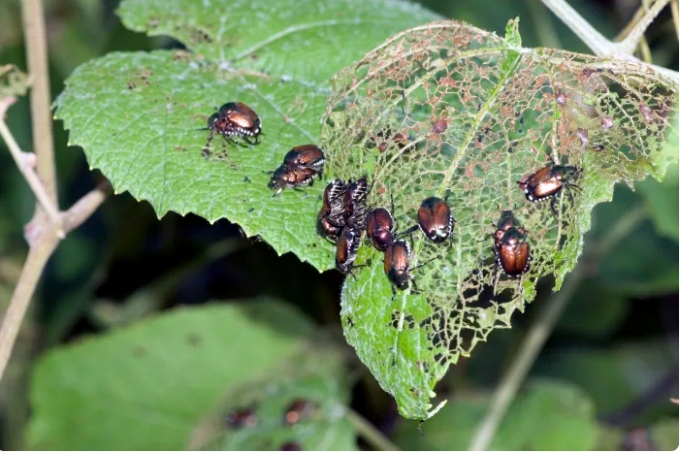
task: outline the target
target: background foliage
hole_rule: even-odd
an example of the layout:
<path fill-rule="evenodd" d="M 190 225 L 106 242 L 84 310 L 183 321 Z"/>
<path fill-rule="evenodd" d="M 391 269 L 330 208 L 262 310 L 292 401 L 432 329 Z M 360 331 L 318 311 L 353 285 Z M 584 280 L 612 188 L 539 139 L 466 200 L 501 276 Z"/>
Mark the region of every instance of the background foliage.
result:
<path fill-rule="evenodd" d="M 332 271 L 322 275 L 290 254 L 279 257 L 286 243 L 318 244 L 299 258 L 327 268 L 329 248 L 314 236 L 309 214 L 286 218 L 287 226 L 301 235 L 271 234 L 264 243 L 245 240 L 238 227 L 222 219 L 211 225 L 197 216 L 169 213 L 159 222 L 150 206 L 124 194 L 112 198 L 85 226 L 66 239 L 49 265 L 39 298 L 2 386 L 2 448 L 181 448 L 231 401 L 228 378 L 237 386 L 258 385 L 284 373 L 280 369 L 319 325 L 330 335 L 333 348 L 343 348 L 339 315 L 339 276 Z M 636 185 L 637 191 L 617 186 L 613 202 L 594 209 L 593 230 L 585 239 L 585 251 L 635 205 L 645 206 L 648 218 L 610 255 L 602 260 L 579 291 L 533 371 L 534 378 L 552 378 L 529 385 L 510 411 L 535 429 L 517 430 L 510 416 L 496 438 L 497 448 L 619 448 L 635 427 L 643 427 L 655 447 L 677 447 L 677 407 L 668 403 L 668 397 L 677 395 L 677 211 L 678 172 L 675 166 L 661 185 L 650 179 Z M 272 168 L 292 144 L 309 136 L 323 104 L 312 101 L 326 94 L 325 78 L 367 51 L 393 32 L 436 17 L 424 10 L 377 7 L 381 20 L 357 27 L 357 21 L 375 14 L 367 2 L 337 2 L 339 8 L 355 7 L 348 23 L 308 30 L 255 51 L 262 26 L 283 30 L 291 19 L 285 2 L 263 23 L 240 16 L 239 40 L 232 49 L 242 68 L 284 76 L 284 83 L 237 71 L 200 91 L 200 75 L 217 69 L 201 63 L 217 56 L 205 36 L 217 43 L 230 41 L 237 31 L 220 29 L 216 14 L 203 17 L 206 28 L 173 30 L 172 34 L 193 43 L 203 59 L 178 92 L 165 82 L 178 58 L 186 56 L 173 40 L 131 32 L 122 25 L 111 1 L 46 2 L 49 24 L 54 97 L 75 67 L 106 52 L 163 49 L 141 57 L 119 52 L 99 61 L 124 61 L 129 71 L 118 79 L 120 89 L 100 96 L 130 95 L 132 102 L 157 110 L 148 119 L 156 130 L 137 127 L 133 111 L 84 110 L 78 122 L 114 120 L 113 136 L 70 133 L 70 142 L 83 145 L 115 141 L 131 154 L 144 143 L 172 145 L 168 168 L 181 178 L 198 165 L 197 175 L 223 171 L 173 146 L 200 147 L 205 136 L 188 131 L 205 123 L 180 105 L 198 99 L 194 110 L 209 110 L 222 103 L 222 90 L 232 86 L 260 111 L 276 140 L 264 137 Z M 474 355 L 449 371 L 436 392 L 455 401 L 424 427 L 427 436 L 420 438 L 413 425 L 396 419 L 395 407 L 349 350 L 337 360 L 344 372 L 327 379 L 328 370 L 310 370 L 314 378 L 299 378 L 303 384 L 278 383 L 269 400 L 272 427 L 289 391 L 311 396 L 330 388 L 332 404 L 318 427 L 297 439 L 308 448 L 335 445 L 339 448 L 356 448 L 356 440 L 342 408 L 349 404 L 405 448 L 462 449 L 484 410 L 487 394 L 508 364 L 536 305 L 549 302 L 553 281 L 539 282 L 537 297 L 512 330 L 496 332 Z M 502 34 L 507 18 L 521 16 L 523 44 L 586 51 L 538 2 L 428 2 L 433 11 Z M 117 191 L 156 190 L 144 196 L 160 211 L 187 212 L 171 194 L 188 189 L 211 221 L 227 215 L 251 235 L 257 228 L 258 216 L 251 216 L 245 205 L 219 206 L 200 192 L 222 190 L 227 184 L 260 200 L 257 213 L 281 217 L 287 193 L 273 201 L 264 187 L 266 175 L 253 175 L 247 184 L 240 173 L 217 189 L 201 183 L 166 187 L 162 181 L 141 185 L 142 175 L 133 174 L 139 186 L 117 186 Z M 32 197 L 6 152 L 0 154 L 3 169 L 0 181 L 0 302 L 8 301 L 24 252 L 20 229 L 32 213 Z M 56 138 L 60 192 L 69 203 L 94 185 L 95 176 L 80 149 L 67 149 L 67 134 L 57 129 Z M 25 70 L 17 2 L 0 4 L 0 64 L 13 63 Z M 626 2 L 571 2 L 607 36 L 622 28 L 634 11 Z M 677 43 L 667 14 L 661 16 L 647 34 L 656 64 L 677 68 Z M 121 10 L 129 28 L 169 33 L 153 21 L 157 6 L 152 2 L 142 11 Z M 23 147 L 30 148 L 26 99 L 11 109 L 7 122 Z M 274 428 L 255 434 L 253 443 L 224 435 L 223 446 L 276 445 L 289 435 Z M 355 41 L 375 40 L 356 50 L 331 39 L 336 36 L 356 37 L 357 30 L 372 30 Z M 163 72 L 146 88 L 144 67 L 150 59 L 159 59 Z M 158 437 L 133 434 L 140 418 L 159 425 Z M 338 444 L 316 443 L 314 430 L 324 431 L 334 425 Z M 87 76 L 90 65 L 79 68 L 72 83 L 98 84 L 97 78 Z M 323 24 L 336 12 L 316 10 L 312 1 L 305 11 Z M 286 52 L 303 47 L 306 58 L 292 66 L 285 58 Z M 307 104 L 301 107 L 279 83 L 293 84 Z M 112 158 L 110 171 L 141 171 Z M 262 295 L 299 307 L 293 311 L 277 302 L 251 302 Z M 570 429 L 586 434 L 578 445 L 568 443 Z M 314 44 L 320 37 L 334 47 L 330 55 Z M 276 322 L 284 312 L 299 320 L 282 326 Z M 248 159 L 239 160 L 237 149 L 233 160 L 247 172 Z M 448 431 L 451 419 L 460 430 L 460 437 Z M 359 377 L 345 383 L 341 377 L 350 371 Z M 547 429 L 555 435 L 542 438 L 534 434 Z M 234 369 L 240 373 L 227 378 L 219 373 Z M 314 213 L 315 204 L 296 207 Z M 30 406 L 35 413 L 26 431 Z M 317 186 L 308 192 L 314 197 L 322 190 Z M 677 142 L 667 149 L 677 153 Z M 202 307 L 212 300 L 219 305 Z"/>

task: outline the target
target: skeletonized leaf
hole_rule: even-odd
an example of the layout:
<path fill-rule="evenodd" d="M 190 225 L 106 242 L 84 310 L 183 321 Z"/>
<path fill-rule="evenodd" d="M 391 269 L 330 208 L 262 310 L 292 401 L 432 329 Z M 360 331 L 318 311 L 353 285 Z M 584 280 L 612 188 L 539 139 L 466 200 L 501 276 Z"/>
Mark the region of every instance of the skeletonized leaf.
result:
<path fill-rule="evenodd" d="M 457 223 L 451 241 L 436 245 L 415 234 L 411 266 L 428 263 L 413 273 L 421 292 L 403 291 L 392 301 L 390 285 L 383 271 L 382 255 L 364 246 L 356 263 L 369 263 L 354 279 L 346 279 L 342 297 L 345 336 L 385 390 L 394 395 L 405 418 L 426 419 L 436 412 L 431 403 L 434 385 L 461 356 L 466 356 L 496 328 L 509 328 L 512 314 L 534 298 L 539 277 L 555 275 L 557 291 L 567 273 L 575 267 L 594 204 L 610 200 L 615 182 L 631 182 L 650 174 L 661 179 L 669 162 L 678 158 L 661 152 L 667 129 L 678 129 L 668 121 L 677 104 L 677 82 L 667 80 L 644 65 L 553 50 L 522 48 L 516 21 L 510 21 L 505 39 L 461 22 L 451 21 L 427 24 L 396 35 L 335 77 L 324 124 L 322 145 L 328 150 L 330 172 L 345 179 L 366 173 L 373 184 L 369 205 L 389 207 L 393 195 L 398 227 L 402 231 L 414 224 L 420 201 L 429 196 L 447 197 Z M 490 236 L 503 210 L 512 210 L 526 230 L 533 259 L 529 271 L 520 279 L 505 278 L 496 266 Z M 548 201 L 529 204 L 516 181 L 552 163 L 560 164 L 576 167 L 579 174 L 568 181 L 578 186 L 562 190 L 555 200 L 555 216 Z"/>

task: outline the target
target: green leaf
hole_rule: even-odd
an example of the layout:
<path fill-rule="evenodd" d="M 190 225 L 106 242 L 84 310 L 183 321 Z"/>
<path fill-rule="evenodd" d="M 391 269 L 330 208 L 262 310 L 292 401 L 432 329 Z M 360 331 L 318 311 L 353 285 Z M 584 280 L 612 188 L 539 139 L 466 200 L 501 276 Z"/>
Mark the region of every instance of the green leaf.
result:
<path fill-rule="evenodd" d="M 655 423 L 651 428 L 651 436 L 653 444 L 657 450 L 664 451 L 673 451 L 677 450 L 680 442 L 679 423 L 678 418 L 673 418 L 667 417 Z"/>
<path fill-rule="evenodd" d="M 613 250 L 599 261 L 597 277 L 600 285 L 620 295 L 640 297 L 644 296 L 664 294 L 676 291 L 678 284 L 678 250 L 676 241 L 658 235 L 651 221 L 643 222 Z M 605 237 L 608 231 L 616 226 L 619 219 L 634 206 L 644 202 L 641 196 L 622 185 L 617 185 L 615 192 L 614 202 L 598 205 L 593 212 L 593 237 Z"/>
<path fill-rule="evenodd" d="M 591 395 L 595 403 L 598 415 L 604 417 L 612 415 L 633 402 L 672 372 L 672 368 L 677 366 L 677 345 L 670 345 L 662 340 L 621 345 L 613 349 L 586 349 L 572 348 L 554 351 L 542 357 L 535 366 L 533 373 L 537 376 L 544 376 L 569 381 L 579 386 Z M 670 415 L 677 414 L 677 408 L 664 397 L 676 397 L 669 389 L 669 395 L 660 395 L 657 402 L 635 416 L 628 424 L 645 424 L 655 420 L 661 415 Z"/>
<path fill-rule="evenodd" d="M 125 25 L 131 29 L 155 35 L 163 34 L 173 36 L 212 62 L 227 62 L 235 67 L 246 66 L 261 71 L 302 81 L 325 83 L 331 75 L 347 64 L 358 59 L 369 49 L 397 31 L 428 21 L 438 19 L 437 15 L 413 3 L 391 0 L 281 0 L 274 2 L 266 0 L 250 0 L 220 1 L 207 3 L 190 0 L 124 0 L 118 10 Z"/>
<path fill-rule="evenodd" d="M 201 449 L 230 451 L 239 450 L 279 450 L 285 442 L 295 442 L 304 450 L 328 451 L 333 450 L 357 450 L 356 433 L 352 424 L 346 416 L 346 406 L 349 402 L 349 393 L 343 380 L 344 374 L 341 354 L 333 351 L 313 350 L 287 361 L 284 366 L 274 372 L 267 373 L 266 379 L 252 380 L 229 391 L 216 408 L 194 429 L 192 440 L 188 446 L 189 450 Z M 225 423 L 225 416 L 231 412 L 244 408 L 252 408 L 257 421 L 254 427 L 232 428 Z M 285 414 L 293 401 L 301 398 L 307 402 L 308 408 L 297 423 L 291 426 L 284 423 Z"/>
<path fill-rule="evenodd" d="M 511 20 L 507 23 L 505 30 L 505 40 L 508 45 L 514 47 L 521 47 L 521 36 L 519 32 L 519 17 Z"/>
<path fill-rule="evenodd" d="M 188 441 L 192 428 L 228 389 L 270 369 L 303 347 L 303 338 L 312 332 L 313 326 L 297 312 L 277 302 L 263 300 L 246 304 L 212 305 L 191 309 L 178 309 L 168 314 L 142 321 L 132 326 L 53 350 L 41 359 L 35 369 L 32 381 L 31 394 L 33 413 L 28 435 L 29 448 L 52 450 L 180 450 Z"/>
<path fill-rule="evenodd" d="M 589 396 L 577 387 L 566 383 L 543 381 L 536 381 L 518 394 L 507 412 L 489 449 L 511 451 L 546 450 L 590 450 L 595 446 L 596 434 L 595 414 L 592 402 Z M 416 431 L 417 424 L 413 422 L 405 422 L 400 425 L 395 438 L 396 442 L 406 450 L 467 450 L 473 435 L 486 413 L 491 400 L 491 394 L 457 396 L 431 420 L 422 425 L 424 436 L 420 436 Z"/>
<path fill-rule="evenodd" d="M 197 2 L 193 0 L 153 1 L 125 0 L 119 10 L 126 25 L 153 34 L 166 33 L 184 42 L 192 51 L 157 51 L 149 53 L 112 53 L 79 67 L 66 82 L 66 88 L 57 101 L 57 116 L 70 132 L 70 144 L 82 146 L 91 168 L 98 168 L 111 182 L 117 194 L 128 190 L 136 199 L 149 201 L 160 217 L 171 210 L 181 214 L 194 213 L 212 222 L 225 217 L 241 226 L 246 236 L 258 235 L 281 254 L 291 251 L 321 271 L 333 266 L 333 248 L 316 235 L 315 222 L 323 183 L 305 189 L 308 195 L 289 190 L 274 198 L 267 186 L 270 176 L 264 173 L 276 169 L 292 146 L 318 142 L 321 118 L 329 91 L 325 78 L 396 31 L 438 17 L 422 8 L 392 0 L 317 0 L 272 2 L 263 0 Z M 255 109 L 262 122 L 264 135 L 260 144 L 253 147 L 228 146 L 229 157 L 237 169 L 222 159 L 206 159 L 201 155 L 209 132 L 196 130 L 205 127 L 207 118 L 222 104 L 237 100 Z M 212 143 L 213 155 L 222 153 L 222 141 L 218 136 Z"/>
<path fill-rule="evenodd" d="M 402 231 L 414 224 L 420 201 L 429 196 L 447 197 L 457 222 L 451 243 L 436 245 L 415 234 L 411 266 L 428 263 L 413 274 L 422 293 L 403 291 L 392 301 L 390 285 L 383 272 L 382 255 L 364 246 L 356 263 L 369 265 L 346 282 L 342 294 L 342 315 L 354 322 L 343 322 L 346 338 L 386 391 L 395 396 L 402 416 L 425 420 L 436 412 L 430 401 L 436 383 L 460 356 L 466 356 L 496 328 L 509 328 L 511 316 L 534 298 L 538 278 L 554 274 L 558 291 L 566 274 L 575 267 L 595 204 L 611 200 L 614 182 L 662 176 L 669 162 L 678 160 L 662 151 L 666 133 L 678 126 L 666 120 L 677 103 L 677 85 L 641 65 L 548 49 L 517 49 L 516 23 L 510 22 L 508 35 L 512 42 L 458 21 L 435 22 L 396 35 L 355 64 L 341 71 L 332 81 L 333 95 L 329 100 L 321 142 L 328 155 L 327 168 L 334 176 L 349 180 L 365 173 L 374 185 L 368 205 L 389 207 L 393 195 L 398 227 Z M 490 236 L 502 210 L 512 210 L 527 231 L 533 258 L 530 271 L 521 279 L 498 278 Z M 562 191 L 556 202 L 557 217 L 546 202 L 529 204 L 516 182 L 550 163 L 549 155 L 558 163 L 575 166 L 583 173 L 571 181 L 582 188 Z"/>
<path fill-rule="evenodd" d="M 657 234 L 678 242 L 680 229 L 679 224 L 680 210 L 678 206 L 680 205 L 679 174 L 678 165 L 670 166 L 666 176 L 661 183 L 652 178 L 648 178 L 640 183 L 636 184 L 636 189 L 641 195 L 648 209 L 650 216 L 653 221 Z M 674 144 L 676 152 L 680 148 L 676 139 Z"/>

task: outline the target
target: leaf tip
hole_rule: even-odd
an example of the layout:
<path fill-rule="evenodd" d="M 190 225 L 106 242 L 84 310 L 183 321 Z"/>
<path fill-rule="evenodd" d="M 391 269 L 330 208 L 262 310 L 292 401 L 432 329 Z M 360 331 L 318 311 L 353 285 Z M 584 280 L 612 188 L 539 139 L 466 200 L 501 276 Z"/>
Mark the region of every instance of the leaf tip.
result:
<path fill-rule="evenodd" d="M 518 15 L 516 18 L 509 20 L 506 26 L 505 31 L 505 41 L 510 45 L 514 47 L 521 47 L 521 37 L 519 31 L 519 21 L 520 19 Z"/>

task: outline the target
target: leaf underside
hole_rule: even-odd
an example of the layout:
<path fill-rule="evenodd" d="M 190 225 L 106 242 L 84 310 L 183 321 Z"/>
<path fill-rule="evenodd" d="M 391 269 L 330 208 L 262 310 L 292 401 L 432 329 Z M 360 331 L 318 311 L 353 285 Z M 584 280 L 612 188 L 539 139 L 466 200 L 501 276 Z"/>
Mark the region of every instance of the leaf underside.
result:
<path fill-rule="evenodd" d="M 576 264 L 594 204 L 610 200 L 615 182 L 631 182 L 651 174 L 661 179 L 669 162 L 678 158 L 661 152 L 672 114 L 677 105 L 677 86 L 642 65 L 547 49 L 521 49 L 516 21 L 509 22 L 509 42 L 491 33 L 454 21 L 432 23 L 398 34 L 334 77 L 322 133 L 322 146 L 327 150 L 329 171 L 344 179 L 366 174 L 374 185 L 368 205 L 389 207 L 393 195 L 398 229 L 403 231 L 414 224 L 420 201 L 429 196 L 447 197 L 457 222 L 451 243 L 434 244 L 415 233 L 412 266 L 435 259 L 413 274 L 422 293 L 402 292 L 392 302 L 390 285 L 384 273 L 381 254 L 366 245 L 361 249 L 357 264 L 368 263 L 354 278 L 346 280 L 342 296 L 343 326 L 346 338 L 383 387 L 396 398 L 402 416 L 423 420 L 432 415 L 433 386 L 461 356 L 466 356 L 496 328 L 509 328 L 512 314 L 534 298 L 539 277 L 553 275 L 557 291 L 565 276 Z M 490 236 L 502 210 L 512 210 L 526 229 L 533 259 L 530 270 L 520 279 L 507 279 L 495 266 Z M 577 167 L 583 172 L 574 182 L 581 190 L 562 191 L 557 198 L 557 218 L 551 210 L 549 201 L 529 203 L 516 182 L 550 163 L 549 154 L 556 162 Z"/>
<path fill-rule="evenodd" d="M 266 172 L 275 170 L 291 147 L 319 142 L 320 122 L 329 91 L 327 78 L 394 32 L 437 18 L 435 14 L 410 4 L 393 0 L 265 1 L 124 0 L 118 10 L 127 27 L 154 35 L 166 34 L 182 41 L 190 50 L 113 53 L 80 66 L 66 81 L 66 88 L 56 101 L 56 117 L 63 120 L 70 133 L 70 143 L 83 147 L 91 168 L 98 168 L 112 183 L 116 193 L 127 191 L 137 199 L 149 201 L 160 217 L 172 210 L 180 214 L 194 213 L 212 222 L 224 218 L 240 225 L 247 236 L 259 235 L 280 254 L 291 251 L 321 271 L 333 267 L 333 247 L 316 236 L 315 224 L 323 182 L 305 189 L 306 193 L 288 190 L 273 199 Z M 209 147 L 209 158 L 203 156 L 202 148 L 207 144 L 206 119 L 222 105 L 231 101 L 242 101 L 258 112 L 265 135 L 256 147 L 227 144 L 228 159 L 224 155 L 222 139 L 216 136 Z"/>

